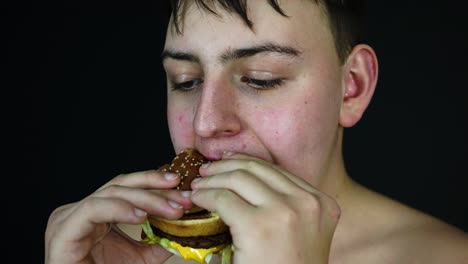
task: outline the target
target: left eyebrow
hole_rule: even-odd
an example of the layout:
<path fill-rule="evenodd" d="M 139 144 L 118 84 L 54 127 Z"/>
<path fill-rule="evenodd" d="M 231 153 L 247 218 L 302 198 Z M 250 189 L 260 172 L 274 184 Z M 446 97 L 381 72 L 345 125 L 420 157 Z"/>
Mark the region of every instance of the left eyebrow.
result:
<path fill-rule="evenodd" d="M 220 56 L 220 61 L 223 65 L 231 61 L 240 59 L 254 56 L 263 53 L 276 53 L 280 55 L 284 55 L 290 57 L 298 57 L 302 52 L 290 46 L 281 45 L 274 43 L 265 43 L 265 44 L 244 48 L 229 50 L 224 53 Z"/>

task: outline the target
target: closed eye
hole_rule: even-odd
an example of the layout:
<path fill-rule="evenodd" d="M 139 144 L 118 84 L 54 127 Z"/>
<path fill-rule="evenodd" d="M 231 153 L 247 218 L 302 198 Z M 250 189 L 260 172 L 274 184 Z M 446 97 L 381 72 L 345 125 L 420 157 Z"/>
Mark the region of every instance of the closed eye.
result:
<path fill-rule="evenodd" d="M 193 79 L 195 80 L 191 80 L 178 83 L 173 83 L 173 90 L 189 91 L 199 86 L 203 83 L 203 80 L 201 79 Z"/>
<path fill-rule="evenodd" d="M 274 88 L 283 84 L 284 82 L 284 80 L 283 79 L 279 79 L 265 80 L 249 78 L 249 77 L 244 76 L 242 77 L 241 78 L 241 82 L 245 83 L 251 87 L 255 89 L 259 89 L 260 90 L 265 89 Z"/>

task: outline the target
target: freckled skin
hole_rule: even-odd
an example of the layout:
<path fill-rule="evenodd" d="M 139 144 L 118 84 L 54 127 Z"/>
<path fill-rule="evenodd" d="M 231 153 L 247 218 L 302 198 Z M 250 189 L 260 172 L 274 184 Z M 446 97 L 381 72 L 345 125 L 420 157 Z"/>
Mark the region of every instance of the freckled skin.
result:
<path fill-rule="evenodd" d="M 191 125 L 190 115 L 185 111 L 181 111 L 177 116 L 176 119 L 171 119 L 169 128 L 172 141 L 177 140 L 174 138 L 190 138 L 192 134 L 192 132 L 193 131 L 185 129 Z M 172 115 L 172 114 L 173 113 L 168 110 L 168 114 L 167 112 L 168 117 Z M 181 148 L 177 150 L 180 151 L 184 149 L 185 148 Z M 185 146 L 190 146 L 190 144 L 185 144 Z"/>
<path fill-rule="evenodd" d="M 296 25 L 297 21 L 285 19 L 269 8 L 264 8 L 267 12 L 261 17 L 253 11 L 252 16 L 255 21 L 256 35 L 242 23 L 232 23 L 230 16 L 224 15 L 222 20 L 210 15 L 200 17 L 189 11 L 184 26 L 184 35 L 177 35 L 168 30 L 165 48 L 192 52 L 203 60 L 203 64 L 193 66 L 196 70 L 202 73 L 204 80 L 203 88 L 194 91 L 189 95 L 168 90 L 168 121 L 173 142 L 176 150 L 195 145 L 207 152 L 219 153 L 225 149 L 245 153 L 278 163 L 290 171 L 314 184 L 320 184 L 319 174 L 325 180 L 331 157 L 341 147 L 335 144 L 340 128 L 338 122 L 342 89 L 340 63 L 334 50 L 331 33 L 325 31 L 319 36 L 311 36 L 306 34 Z M 277 41 L 289 45 L 302 44 L 298 47 L 303 53 L 299 65 L 295 64 L 289 75 L 292 79 L 288 86 L 258 94 L 252 94 L 241 90 L 230 81 L 233 73 L 229 65 L 225 67 L 218 64 L 215 57 L 230 47 L 243 47 L 261 41 Z M 307 19 L 310 26 L 324 21 Z M 222 32 L 233 32 L 227 36 Z M 308 168 L 304 168 L 306 159 Z M 172 71 L 169 65 L 166 70 Z M 272 26 L 277 30 L 271 31 Z"/>
<path fill-rule="evenodd" d="M 170 58 L 163 63 L 168 79 L 167 115 L 171 138 L 177 153 L 186 148 L 196 148 L 213 163 L 197 170 L 203 178 L 190 185 L 196 191 L 186 198 L 181 192 L 167 191 L 185 180 L 152 170 L 119 175 L 82 200 L 59 207 L 50 215 L 45 236 L 45 263 L 172 263 L 171 253 L 161 247 L 144 247 L 125 239 L 109 228 L 111 223 L 138 225 L 144 222 L 148 214 L 168 219 L 176 219 L 184 213 L 184 209 L 194 205 L 218 212 L 229 227 L 236 247 L 234 263 L 446 263 L 467 263 L 468 238 L 465 233 L 436 219 L 359 185 L 347 175 L 341 153 L 343 127 L 352 127 L 359 121 L 371 98 L 377 82 L 377 60 L 372 48 L 364 44 L 355 45 L 343 64 L 338 59 L 330 29 L 320 7 L 312 1 L 281 0 L 279 4 L 288 17 L 281 16 L 264 1 L 248 1 L 249 18 L 254 22 L 254 30 L 249 29 L 241 19 L 214 6 L 219 16 L 198 10 L 196 5 L 190 5 L 184 17 L 183 34 L 178 35 L 169 27 L 165 45 L 166 51 L 192 55 L 196 60 Z M 265 43 L 275 47 L 287 47 L 297 51 L 294 56 L 263 53 L 248 57 L 222 56 L 254 47 L 265 47 Z M 224 151 L 238 153 L 225 156 Z"/>

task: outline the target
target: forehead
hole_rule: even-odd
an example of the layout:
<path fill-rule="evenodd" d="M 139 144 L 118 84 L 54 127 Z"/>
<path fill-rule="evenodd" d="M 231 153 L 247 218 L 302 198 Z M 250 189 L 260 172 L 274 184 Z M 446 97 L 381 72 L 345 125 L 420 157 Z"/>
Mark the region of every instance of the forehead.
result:
<path fill-rule="evenodd" d="M 217 15 L 215 15 L 193 3 L 188 6 L 180 23 L 182 33 L 177 33 L 172 22 L 167 30 L 165 50 L 179 50 L 192 52 L 209 56 L 221 53 L 227 49 L 249 46 L 267 42 L 290 46 L 302 51 L 306 51 L 315 48 L 333 47 L 333 39 L 323 12 L 319 6 L 312 1 L 299 0 L 281 1 L 280 7 L 288 17 L 283 16 L 271 7 L 267 1 L 257 0 L 248 2 L 248 17 L 253 23 L 253 28 L 249 28 L 245 22 L 235 13 L 227 11 L 218 5 L 211 6 Z"/>

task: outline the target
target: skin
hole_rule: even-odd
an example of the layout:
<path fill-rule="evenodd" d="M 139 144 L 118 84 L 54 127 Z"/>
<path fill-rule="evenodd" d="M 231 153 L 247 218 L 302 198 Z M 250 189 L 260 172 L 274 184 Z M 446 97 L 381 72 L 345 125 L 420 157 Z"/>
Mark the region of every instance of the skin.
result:
<path fill-rule="evenodd" d="M 204 179 L 192 183 L 193 193 L 184 195 L 166 190 L 178 184 L 179 178 L 168 180 L 161 173 L 150 171 L 118 176 L 82 201 L 60 207 L 51 215 L 46 232 L 46 263 L 162 263 L 172 256 L 158 246 L 141 245 L 109 228 L 109 223 L 141 224 L 146 215 L 137 216 L 134 209 L 174 220 L 193 204 L 218 212 L 230 228 L 236 250 L 234 263 L 467 263 L 467 236 L 461 231 L 367 189 L 352 181 L 346 172 L 341 154 L 343 129 L 357 124 L 371 99 L 377 82 L 378 66 L 376 55 L 370 46 L 364 45 L 355 46 L 344 63 L 340 63 L 333 45 L 333 39 L 323 13 L 317 5 L 308 1 L 282 1 L 281 6 L 289 18 L 282 17 L 263 1 L 249 1 L 249 15 L 254 24 L 253 32 L 238 18 L 218 8 L 219 16 L 210 15 L 194 6 L 189 7 L 185 16 L 182 34 L 176 34 L 172 27 L 168 28 L 163 62 L 168 81 L 168 102 L 167 115 L 171 137 L 176 153 L 187 147 L 195 147 L 213 162 L 199 170 Z M 271 87 L 259 87 L 266 80 L 281 80 Z M 171 258 L 168 263 L 177 263 L 179 259 Z"/>

